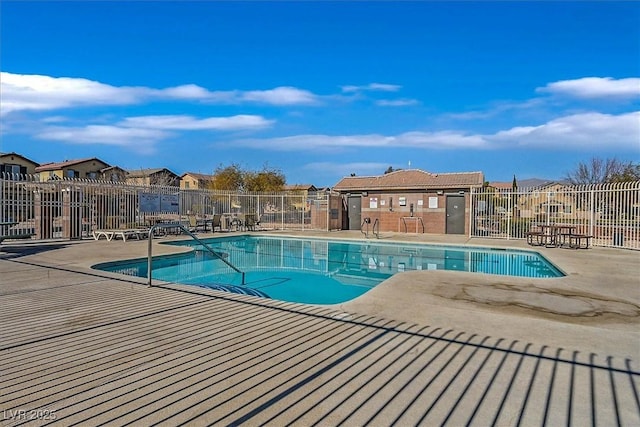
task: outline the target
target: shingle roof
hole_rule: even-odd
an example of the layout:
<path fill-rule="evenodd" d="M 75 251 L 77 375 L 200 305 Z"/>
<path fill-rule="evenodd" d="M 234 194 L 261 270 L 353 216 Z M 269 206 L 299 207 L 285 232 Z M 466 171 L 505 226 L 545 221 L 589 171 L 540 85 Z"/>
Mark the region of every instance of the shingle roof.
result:
<path fill-rule="evenodd" d="M 97 161 L 105 165 L 109 166 L 109 164 L 97 158 L 87 158 L 83 159 L 66 160 L 62 162 L 52 162 L 43 164 L 40 166 L 35 168 L 36 172 L 48 171 L 55 170 L 59 170 L 71 166 L 92 161 Z"/>
<path fill-rule="evenodd" d="M 376 190 L 403 190 L 436 189 L 481 187 L 484 181 L 483 172 L 440 173 L 431 173 L 416 169 L 411 169 L 407 170 L 401 170 L 378 176 L 350 177 L 344 177 L 332 188 L 337 191 Z"/>

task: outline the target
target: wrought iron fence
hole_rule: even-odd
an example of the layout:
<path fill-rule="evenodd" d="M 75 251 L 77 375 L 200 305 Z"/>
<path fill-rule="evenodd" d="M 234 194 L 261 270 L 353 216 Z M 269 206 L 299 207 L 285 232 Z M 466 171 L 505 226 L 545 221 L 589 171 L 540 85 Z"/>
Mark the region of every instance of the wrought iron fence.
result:
<path fill-rule="evenodd" d="M 328 194 L 323 192 L 311 194 L 299 193 L 244 193 L 199 189 L 187 190 L 172 186 L 156 185 L 146 186 L 117 182 L 80 179 L 43 180 L 37 175 L 19 175 L 3 173 L 0 177 L 0 236 L 18 238 L 31 237 L 35 239 L 77 239 L 91 237 L 94 230 L 147 227 L 158 221 L 175 221 L 188 222 L 188 216 L 209 218 L 216 214 L 227 214 L 233 216 L 257 214 L 262 229 L 299 230 L 311 229 L 327 231 L 329 224 Z"/>
<path fill-rule="evenodd" d="M 507 239 L 524 239 L 529 231 L 539 225 L 572 225 L 578 233 L 593 236 L 592 241 L 593 246 L 640 249 L 640 181 L 632 182 L 577 186 L 571 186 L 554 183 L 544 187 L 521 189 L 498 189 L 490 187 L 472 190 L 470 218 L 472 237 L 483 237 Z"/>

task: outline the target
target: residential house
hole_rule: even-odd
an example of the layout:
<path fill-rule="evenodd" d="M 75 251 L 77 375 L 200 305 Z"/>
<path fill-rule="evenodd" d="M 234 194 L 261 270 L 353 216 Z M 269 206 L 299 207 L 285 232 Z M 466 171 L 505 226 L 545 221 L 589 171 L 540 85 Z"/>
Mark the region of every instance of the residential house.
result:
<path fill-rule="evenodd" d="M 147 168 L 149 169 L 129 170 L 125 181 L 130 184 L 145 186 L 154 185 L 162 185 L 179 187 L 180 183 L 180 178 L 178 175 L 166 168 Z"/>
<path fill-rule="evenodd" d="M 97 158 L 85 158 L 87 159 L 66 160 L 62 162 L 52 162 L 43 164 L 35 168 L 35 172 L 39 174 L 41 181 L 46 181 L 60 179 L 100 179 L 102 176 L 102 170 L 109 167 L 109 164 Z"/>
<path fill-rule="evenodd" d="M 22 221 L 32 216 L 26 203 L 15 203 L 16 197 L 21 196 L 27 198 L 31 193 L 29 187 L 10 185 L 1 185 L 0 196 L 0 222 L 9 222 Z M 9 153 L 0 153 L 0 179 L 18 181 L 27 178 L 27 176 L 35 174 L 35 169 L 39 164 L 15 152 Z M 8 232 L 7 228 L 3 228 L 0 232 Z"/>
<path fill-rule="evenodd" d="M 14 178 L 20 175 L 31 175 L 35 173 L 35 169 L 40 165 L 38 163 L 19 154 L 14 152 L 9 153 L 0 153 L 0 176 L 4 178 Z"/>
<path fill-rule="evenodd" d="M 100 175 L 98 179 L 103 181 L 118 182 L 125 182 L 127 177 L 127 171 L 117 166 L 110 166 L 100 170 Z"/>
<path fill-rule="evenodd" d="M 375 176 L 356 176 L 344 177 L 333 187 L 333 191 L 343 196 L 342 229 L 359 230 L 366 225 L 378 223 L 379 231 L 408 232 L 420 232 L 444 234 L 464 234 L 470 231 L 469 213 L 471 188 L 482 188 L 484 181 L 483 172 L 432 173 L 417 169 L 406 169 Z M 339 213 L 331 212 L 332 217 Z"/>
<path fill-rule="evenodd" d="M 209 175 L 191 172 L 187 172 L 180 176 L 180 189 L 203 189 L 210 188 L 213 182 L 214 176 L 213 175 Z"/>
<path fill-rule="evenodd" d="M 284 192 L 290 194 L 303 197 L 297 197 L 292 200 L 291 205 L 297 210 L 302 210 L 309 211 L 309 206 L 307 202 L 309 193 L 314 193 L 318 190 L 314 185 L 310 184 L 294 184 L 292 185 L 285 185 L 283 189 Z"/>
<path fill-rule="evenodd" d="M 562 221 L 563 219 L 580 217 L 577 198 L 575 191 L 571 191 L 569 183 L 535 179 L 536 180 L 525 180 L 518 182 L 518 187 L 514 194 L 512 182 L 491 182 L 487 188 L 488 191 L 495 190 L 494 202 L 495 208 L 495 213 L 512 216 L 516 218 L 531 219 L 538 221 L 545 221 L 549 219 L 555 221 Z M 537 185 L 529 185 L 529 181 L 537 183 Z M 514 207 L 515 211 L 511 212 Z"/>
<path fill-rule="evenodd" d="M 541 186 L 529 189 L 526 193 L 518 195 L 518 199 L 516 204 L 518 208 L 519 217 L 524 218 L 530 218 L 539 221 L 561 221 L 566 218 L 574 218 L 581 217 L 575 192 L 569 190 L 568 186 L 562 183 L 556 182 L 550 182 Z"/>

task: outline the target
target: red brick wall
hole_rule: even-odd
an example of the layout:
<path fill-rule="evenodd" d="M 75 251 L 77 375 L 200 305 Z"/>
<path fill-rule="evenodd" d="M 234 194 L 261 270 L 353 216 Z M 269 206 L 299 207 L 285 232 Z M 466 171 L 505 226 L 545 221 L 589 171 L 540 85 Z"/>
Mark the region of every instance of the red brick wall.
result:
<path fill-rule="evenodd" d="M 371 225 L 378 218 L 381 232 L 405 232 L 401 217 L 411 217 L 410 208 L 412 203 L 414 207 L 413 216 L 422 218 L 425 233 L 446 234 L 446 194 L 439 195 L 435 192 L 411 193 L 405 192 L 401 193 L 369 192 L 366 196 L 362 196 L 362 218 L 371 217 Z M 406 220 L 408 233 L 416 233 L 416 224 L 419 233 L 423 232 L 417 220 Z M 429 197 L 437 198 L 437 208 L 429 208 Z M 468 213 L 469 205 L 469 197 L 465 192 L 465 212 Z M 465 233 L 469 231 L 468 215 L 465 215 Z M 371 207 L 371 199 L 377 199 L 377 207 Z M 405 200 L 404 206 L 400 205 L 400 200 L 403 196 Z"/>

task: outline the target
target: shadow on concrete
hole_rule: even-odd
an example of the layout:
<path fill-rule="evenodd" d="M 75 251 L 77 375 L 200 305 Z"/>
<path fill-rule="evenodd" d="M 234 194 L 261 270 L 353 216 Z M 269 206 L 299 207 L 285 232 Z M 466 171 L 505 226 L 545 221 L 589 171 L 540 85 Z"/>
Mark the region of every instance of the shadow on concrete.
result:
<path fill-rule="evenodd" d="M 0 244 L 0 259 L 8 260 L 42 253 L 57 250 L 69 246 L 69 243 L 49 243 L 45 244 L 31 243 L 26 244 Z"/>

